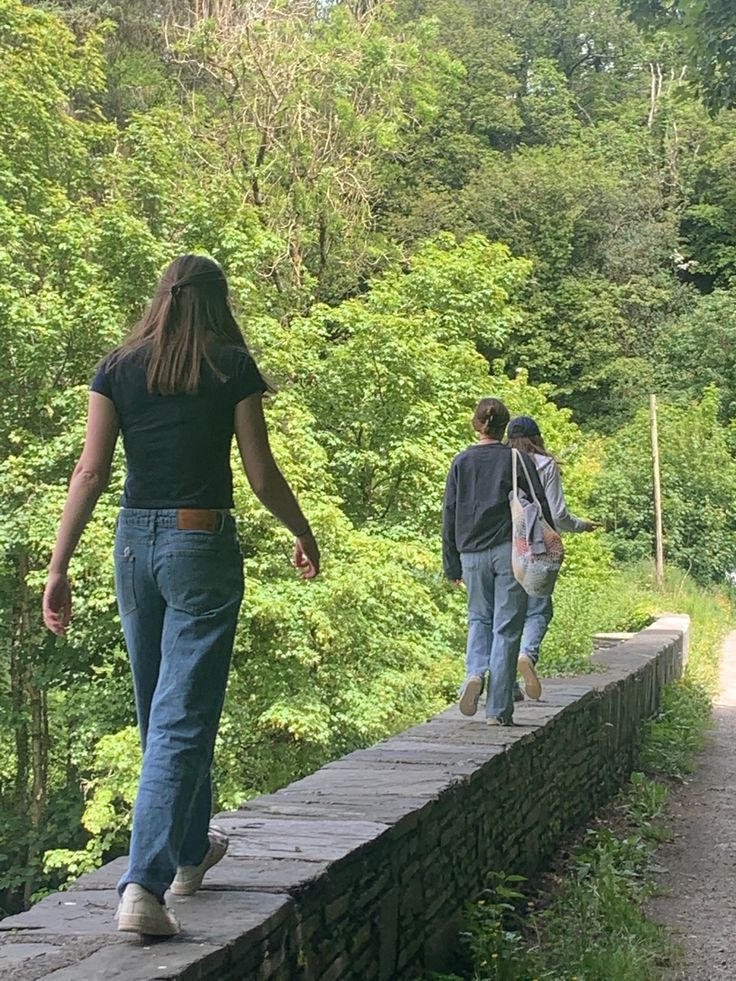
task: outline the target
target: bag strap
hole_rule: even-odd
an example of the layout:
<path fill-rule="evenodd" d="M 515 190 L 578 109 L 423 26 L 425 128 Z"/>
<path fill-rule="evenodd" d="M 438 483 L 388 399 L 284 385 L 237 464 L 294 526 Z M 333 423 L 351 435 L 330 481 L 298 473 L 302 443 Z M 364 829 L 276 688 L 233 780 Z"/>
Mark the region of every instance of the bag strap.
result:
<path fill-rule="evenodd" d="M 516 464 L 518 459 L 524 471 L 532 498 L 539 508 L 541 513 L 541 506 L 538 499 L 526 465 L 522 456 L 518 450 L 512 447 L 513 460 L 512 473 L 514 497 L 518 495 L 517 471 Z"/>

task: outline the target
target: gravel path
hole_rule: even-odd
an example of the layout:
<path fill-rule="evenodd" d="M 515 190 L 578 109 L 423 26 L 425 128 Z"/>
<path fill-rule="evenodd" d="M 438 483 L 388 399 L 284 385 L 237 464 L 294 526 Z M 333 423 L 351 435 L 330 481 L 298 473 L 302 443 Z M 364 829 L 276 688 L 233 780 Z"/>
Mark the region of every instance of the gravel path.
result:
<path fill-rule="evenodd" d="M 684 969 L 668 975 L 669 980 L 704 981 L 736 981 L 736 634 L 735 630 L 724 642 L 721 670 L 721 692 L 714 706 L 712 734 L 693 777 L 680 791 L 673 793 L 669 807 L 669 822 L 675 838 L 658 852 L 658 861 L 666 869 L 659 880 L 663 894 L 650 902 L 649 911 L 652 918 L 670 928 L 686 953 Z"/>

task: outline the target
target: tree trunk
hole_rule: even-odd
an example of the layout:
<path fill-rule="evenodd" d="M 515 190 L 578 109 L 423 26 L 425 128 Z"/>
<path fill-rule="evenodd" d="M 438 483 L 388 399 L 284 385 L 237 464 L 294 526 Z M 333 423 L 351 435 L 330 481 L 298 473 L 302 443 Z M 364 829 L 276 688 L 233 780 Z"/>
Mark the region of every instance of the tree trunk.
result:
<path fill-rule="evenodd" d="M 31 830 L 33 834 L 28 853 L 29 876 L 24 887 L 24 902 L 29 906 L 34 884 L 33 869 L 41 854 L 40 839 L 45 816 L 48 793 L 48 761 L 49 739 L 47 700 L 46 692 L 35 686 L 30 666 L 26 674 L 27 692 L 31 710 L 31 744 L 32 782 L 29 813 Z"/>
<path fill-rule="evenodd" d="M 36 685 L 31 654 L 33 622 L 31 611 L 31 598 L 27 583 L 30 567 L 27 553 L 21 552 L 17 560 L 17 574 L 18 590 L 15 615 L 15 630 L 11 654 L 11 696 L 15 721 L 16 772 L 14 805 L 17 816 L 30 827 L 30 842 L 25 855 L 18 855 L 18 861 L 28 869 L 23 894 L 24 905 L 29 905 L 35 882 L 33 868 L 40 854 L 39 839 L 45 815 L 48 792 L 49 729 L 46 692 Z M 27 720 L 30 710 L 30 728 Z"/>

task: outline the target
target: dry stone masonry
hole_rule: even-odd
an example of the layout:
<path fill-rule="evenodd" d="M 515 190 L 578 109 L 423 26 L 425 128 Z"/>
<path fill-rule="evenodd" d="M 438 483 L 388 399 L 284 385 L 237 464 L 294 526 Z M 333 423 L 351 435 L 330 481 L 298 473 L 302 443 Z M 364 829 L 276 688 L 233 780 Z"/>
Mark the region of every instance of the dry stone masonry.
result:
<path fill-rule="evenodd" d="M 0 978 L 16 981 L 128 981 L 211 979 L 215 981 L 389 981 L 414 978 L 425 968 L 440 969 L 456 934 L 465 902 L 481 890 L 488 869 L 533 875 L 555 851 L 566 833 L 586 820 L 617 790 L 630 773 L 637 726 L 657 711 L 663 686 L 681 673 L 687 652 L 688 618 L 672 616 L 593 655 L 594 675 L 545 681 L 543 701 L 519 705 L 514 729 L 486 727 L 482 714 L 467 720 L 453 706 L 431 720 L 368 749 L 356 751 L 273 794 L 251 800 L 239 810 L 216 818 L 231 837 L 230 851 L 195 897 L 169 899 L 185 927 L 175 940 L 148 943 L 115 933 L 112 916 L 116 901 L 114 885 L 126 863 L 123 858 L 79 879 L 68 892 L 49 896 L 26 913 L 0 921 Z"/>

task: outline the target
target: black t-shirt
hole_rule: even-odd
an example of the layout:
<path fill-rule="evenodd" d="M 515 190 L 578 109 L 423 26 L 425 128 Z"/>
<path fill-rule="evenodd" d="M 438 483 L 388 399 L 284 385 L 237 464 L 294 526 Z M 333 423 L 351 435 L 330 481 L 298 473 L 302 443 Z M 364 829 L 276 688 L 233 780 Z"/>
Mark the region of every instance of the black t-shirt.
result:
<path fill-rule="evenodd" d="M 130 508 L 229 508 L 233 506 L 230 451 L 234 427 L 234 408 L 237 403 L 253 394 L 266 392 L 267 387 L 253 359 L 245 349 L 232 345 L 219 345 L 210 351 L 211 361 L 224 376 L 223 382 L 203 360 L 198 394 L 162 395 L 148 391 L 145 351 L 129 355 L 108 368 L 109 359 L 104 359 L 91 383 L 91 389 L 110 399 L 115 405 L 123 437 L 127 466 L 127 476 L 121 505 Z"/>

